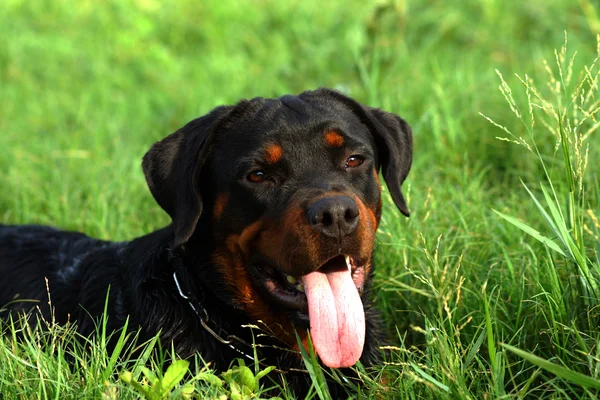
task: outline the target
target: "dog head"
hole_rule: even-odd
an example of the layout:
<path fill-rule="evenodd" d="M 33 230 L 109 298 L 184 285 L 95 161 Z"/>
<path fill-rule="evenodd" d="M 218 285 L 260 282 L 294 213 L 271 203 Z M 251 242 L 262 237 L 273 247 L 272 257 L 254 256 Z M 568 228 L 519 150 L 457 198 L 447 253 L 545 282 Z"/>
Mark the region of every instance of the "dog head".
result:
<path fill-rule="evenodd" d="M 184 249 L 198 228 L 200 219 L 207 221 L 215 245 L 211 262 L 221 276 L 232 303 L 256 321 L 261 320 L 274 334 L 294 345 L 293 327 L 309 327 L 315 347 L 323 363 L 331 367 L 352 366 L 361 357 L 365 335 L 365 317 L 362 300 L 363 288 L 370 275 L 373 245 L 381 214 L 380 169 L 397 208 L 407 217 L 410 212 L 400 189 L 412 163 L 412 134 L 406 122 L 396 115 L 362 105 L 343 95 L 326 88 L 276 99 L 257 98 L 231 106 L 217 108 L 207 115 L 193 121 L 153 146 L 144 157 L 143 168 L 149 188 L 159 205 L 171 216 L 174 233 L 173 249 Z"/>

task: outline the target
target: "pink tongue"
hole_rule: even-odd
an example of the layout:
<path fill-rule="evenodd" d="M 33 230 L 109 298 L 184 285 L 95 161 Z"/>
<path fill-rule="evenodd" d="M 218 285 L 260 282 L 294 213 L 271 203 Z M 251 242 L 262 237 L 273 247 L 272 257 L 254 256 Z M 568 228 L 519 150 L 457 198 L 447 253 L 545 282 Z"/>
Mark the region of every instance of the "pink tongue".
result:
<path fill-rule="evenodd" d="M 301 278 L 307 296 L 308 302 L 311 335 L 316 351 L 324 364 L 332 368 L 352 367 L 359 359 L 363 350 L 365 335 L 365 318 L 363 305 L 351 276 L 349 268 L 325 273 L 316 271 L 306 275 Z"/>

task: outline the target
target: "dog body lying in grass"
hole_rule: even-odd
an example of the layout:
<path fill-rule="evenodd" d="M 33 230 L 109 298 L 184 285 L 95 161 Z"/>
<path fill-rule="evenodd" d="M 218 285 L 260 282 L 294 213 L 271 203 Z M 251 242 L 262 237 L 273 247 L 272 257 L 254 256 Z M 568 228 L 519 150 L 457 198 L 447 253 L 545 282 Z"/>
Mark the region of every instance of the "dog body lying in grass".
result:
<path fill-rule="evenodd" d="M 81 334 L 90 335 L 104 310 L 108 290 L 108 330 L 120 329 L 129 317 L 129 328 L 140 329 L 145 340 L 159 333 L 163 344 L 172 344 L 179 357 L 188 357 L 198 352 L 218 368 L 227 368 L 235 357 L 253 357 L 252 343 L 258 343 L 258 359 L 287 373 L 289 385 L 299 393 L 307 390 L 307 376 L 295 370 L 304 369 L 295 332 L 306 347 L 309 329 L 316 351 L 325 367 L 348 368 L 360 360 L 366 366 L 378 363 L 381 331 L 368 291 L 373 272 L 372 256 L 375 234 L 381 215 L 381 190 L 378 175 L 380 168 L 396 205 L 408 217 L 408 209 L 400 189 L 412 162 L 412 138 L 409 126 L 398 116 L 360 104 L 336 92 L 324 89 L 276 99 L 259 98 L 217 108 L 155 144 L 143 158 L 143 169 L 149 187 L 158 204 L 170 215 L 173 224 L 129 242 L 108 242 L 43 226 L 0 226 L 0 302 L 10 312 L 29 312 L 33 303 L 18 300 L 35 299 L 43 316 L 60 322 L 75 321 Z"/>

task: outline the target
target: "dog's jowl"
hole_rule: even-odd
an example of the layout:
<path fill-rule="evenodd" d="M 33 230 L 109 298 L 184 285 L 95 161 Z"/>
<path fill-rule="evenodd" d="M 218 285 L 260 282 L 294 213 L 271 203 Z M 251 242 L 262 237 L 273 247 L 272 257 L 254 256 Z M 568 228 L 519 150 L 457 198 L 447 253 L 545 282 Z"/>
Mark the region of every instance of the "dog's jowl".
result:
<path fill-rule="evenodd" d="M 148 186 L 158 205 L 172 217 L 171 225 L 128 242 L 103 242 L 81 234 L 40 226 L 0 226 L 0 307 L 4 306 L 5 314 L 40 310 L 47 319 L 51 314 L 59 322 L 73 321 L 84 335 L 90 334 L 104 309 L 108 289 L 108 329 L 121 328 L 128 317 L 130 329 L 140 329 L 145 339 L 160 333 L 163 344 L 174 347 L 180 357 L 189 357 L 197 352 L 218 368 L 227 368 L 233 359 L 253 355 L 252 342 L 259 342 L 258 354 L 263 363 L 287 372 L 290 383 L 298 391 L 305 391 L 308 380 L 302 372 L 292 372 L 303 368 L 295 332 L 307 347 L 309 331 L 317 354 L 325 367 L 348 368 L 360 361 L 367 366 L 378 362 L 381 332 L 368 290 L 373 273 L 373 246 L 382 208 L 379 174 L 380 170 L 395 204 L 403 215 L 410 215 L 401 188 L 412 162 L 412 138 L 409 126 L 397 115 L 362 105 L 335 91 L 320 89 L 274 99 L 257 98 L 217 108 L 153 145 L 144 157 L 142 165 Z M 48 307 L 48 290 L 53 311 Z M 262 332 L 251 331 L 250 324 Z"/>

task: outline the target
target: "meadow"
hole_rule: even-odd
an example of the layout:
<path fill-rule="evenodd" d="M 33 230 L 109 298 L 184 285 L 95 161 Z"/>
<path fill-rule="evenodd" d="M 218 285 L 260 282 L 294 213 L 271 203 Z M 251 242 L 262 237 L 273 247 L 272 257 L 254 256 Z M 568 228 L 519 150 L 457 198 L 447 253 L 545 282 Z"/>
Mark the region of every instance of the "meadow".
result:
<path fill-rule="evenodd" d="M 526 2 L 492 0 L 300 1 L 177 0 L 167 4 L 153 0 L 45 1 L 3 0 L 0 11 L 0 224 L 49 224 L 109 240 L 128 240 L 166 225 L 170 220 L 150 196 L 141 169 L 141 158 L 151 144 L 214 107 L 257 96 L 270 97 L 326 86 L 337 89 L 364 103 L 398 113 L 412 125 L 414 136 L 414 164 L 405 186 L 412 217 L 405 219 L 394 207 L 386 191 L 377 247 L 376 301 L 383 313 L 389 339 L 385 363 L 369 372 L 359 367 L 361 380 L 347 384 L 354 397 L 425 399 L 594 399 L 600 397 L 600 121 L 599 57 L 600 7 L 590 0 L 530 0 Z M 71 328 L 47 323 L 46 330 L 28 328 L 16 322 L 3 324 L 0 345 L 0 399 L 258 398 L 282 381 L 273 373 L 256 380 L 257 369 L 235 365 L 226 375 L 215 374 L 199 358 L 189 365 L 179 360 L 163 375 L 168 350 L 157 343 L 136 344 L 133 336 L 121 335 L 116 354 L 104 351 L 106 335 L 99 320 L 99 336 L 79 345 Z M 313 398 L 329 398 L 319 368 L 313 368 Z M 143 348 L 139 359 L 126 360 L 135 345 Z M 281 398 L 293 398 L 283 389 Z"/>

